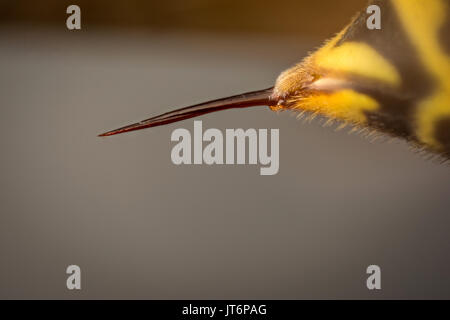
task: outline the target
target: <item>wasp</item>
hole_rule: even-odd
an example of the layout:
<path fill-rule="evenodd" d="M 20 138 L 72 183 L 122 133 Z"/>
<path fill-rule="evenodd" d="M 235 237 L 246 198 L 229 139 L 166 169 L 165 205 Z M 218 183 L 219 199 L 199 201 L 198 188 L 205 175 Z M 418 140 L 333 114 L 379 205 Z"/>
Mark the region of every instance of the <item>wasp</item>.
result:
<path fill-rule="evenodd" d="M 365 9 L 358 13 L 344 29 L 299 63 L 280 74 L 273 87 L 195 105 L 159 115 L 100 135 L 106 136 L 163 125 L 221 110 L 259 106 L 268 106 L 272 111 L 293 110 L 301 113 L 306 112 L 313 116 L 320 115 L 341 122 L 341 127 L 348 125 L 401 138 L 422 149 L 441 155 L 445 159 L 450 159 L 450 5 L 448 0 L 371 0 L 368 5 L 378 5 L 382 14 L 382 29 L 369 29 L 366 22 L 370 15 Z"/>

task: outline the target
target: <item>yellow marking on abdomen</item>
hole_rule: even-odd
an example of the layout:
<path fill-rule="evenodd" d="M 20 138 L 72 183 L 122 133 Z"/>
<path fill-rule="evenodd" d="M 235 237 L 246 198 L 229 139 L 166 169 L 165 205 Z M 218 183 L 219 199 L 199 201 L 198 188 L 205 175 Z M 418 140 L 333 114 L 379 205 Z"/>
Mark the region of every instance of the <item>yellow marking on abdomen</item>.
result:
<path fill-rule="evenodd" d="M 374 49 L 365 43 L 355 42 L 346 42 L 337 47 L 325 47 L 317 52 L 314 58 L 315 65 L 321 68 L 341 75 L 345 78 L 348 75 L 357 75 L 376 80 L 395 86 L 399 86 L 401 82 L 401 78 L 395 67 L 391 64 L 381 55 Z"/>
<path fill-rule="evenodd" d="M 309 95 L 296 101 L 296 104 L 292 107 L 295 109 L 307 110 L 312 112 L 316 112 L 325 115 L 329 117 L 360 124 L 365 124 L 367 119 L 364 113 L 366 111 L 376 111 L 379 107 L 378 102 L 372 98 L 366 95 L 349 89 L 345 89 L 337 92 L 328 94 L 320 93 Z"/>
<path fill-rule="evenodd" d="M 422 63 L 435 80 L 437 85 L 433 94 L 422 101 L 418 103 L 418 109 L 416 115 L 416 135 L 420 141 L 430 146 L 438 149 L 442 147 L 435 137 L 435 124 L 442 118 L 450 116 L 450 58 L 444 52 L 439 43 L 438 33 L 445 20 L 448 9 L 442 0 L 394 0 L 393 3 L 399 16 L 405 30 L 414 46 L 417 48 Z"/>

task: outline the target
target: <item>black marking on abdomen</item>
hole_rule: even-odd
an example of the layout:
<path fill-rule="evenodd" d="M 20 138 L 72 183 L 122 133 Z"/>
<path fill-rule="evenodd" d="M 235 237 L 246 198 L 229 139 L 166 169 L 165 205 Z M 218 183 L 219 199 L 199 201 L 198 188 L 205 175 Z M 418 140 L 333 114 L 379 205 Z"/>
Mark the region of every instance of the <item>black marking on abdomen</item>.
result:
<path fill-rule="evenodd" d="M 368 125 L 378 130 L 394 136 L 401 137 L 407 140 L 414 140 L 415 138 L 411 133 L 412 131 L 410 118 L 405 116 L 405 109 L 401 106 L 409 105 L 411 101 L 410 97 L 406 95 L 401 95 L 400 91 L 384 86 L 380 86 L 373 83 L 369 84 L 365 83 L 363 79 L 355 78 L 351 87 L 351 89 L 375 99 L 380 106 L 380 109 L 373 111 L 366 111 L 363 113 L 367 116 Z"/>
<path fill-rule="evenodd" d="M 369 91 L 361 90 L 360 92 L 368 95 L 375 99 L 380 105 L 380 109 L 376 111 L 366 111 L 365 114 L 367 118 L 368 125 L 376 129 L 394 136 L 401 137 L 407 140 L 415 140 L 415 136 L 412 134 L 413 130 L 411 122 L 410 115 L 405 116 L 405 111 L 403 106 L 410 106 L 410 102 L 409 99 L 399 98 L 401 97 L 387 95 L 383 92 Z"/>

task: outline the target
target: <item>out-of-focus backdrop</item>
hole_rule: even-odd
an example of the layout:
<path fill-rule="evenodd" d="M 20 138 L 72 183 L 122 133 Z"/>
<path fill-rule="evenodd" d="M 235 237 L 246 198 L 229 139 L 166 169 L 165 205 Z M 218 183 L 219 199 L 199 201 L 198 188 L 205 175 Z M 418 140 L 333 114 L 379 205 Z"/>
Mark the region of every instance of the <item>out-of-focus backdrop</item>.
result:
<path fill-rule="evenodd" d="M 450 298 L 449 256 L 450 242 L 450 167 L 419 157 L 401 141 L 372 143 L 361 137 L 323 127 L 316 121 L 306 125 L 285 113 L 278 115 L 265 108 L 223 112 L 202 117 L 204 128 L 280 128 L 280 173 L 274 176 L 260 176 L 258 166 L 175 166 L 170 159 L 172 130 L 179 127 L 193 129 L 193 121 L 107 138 L 97 138 L 98 133 L 178 107 L 272 85 L 280 72 L 298 61 L 349 22 L 354 13 L 365 6 L 365 1 L 292 1 L 219 0 L 151 1 L 45 1 L 0 1 L 0 140 L 2 154 L 0 164 L 0 298 L 65 298 L 233 299 L 362 298 Z M 366 268 L 373 263 L 382 269 L 382 291 L 366 290 Z M 66 266 L 78 264 L 82 271 L 82 290 L 66 290 Z M 66 7 L 72 3 L 81 6 L 81 31 L 66 30 Z"/>
<path fill-rule="evenodd" d="M 83 27 L 85 31 L 100 27 L 111 29 L 123 28 L 162 31 L 224 33 L 251 33 L 281 35 L 301 35 L 309 37 L 327 37 L 331 35 L 348 22 L 353 15 L 364 6 L 367 0 L 347 0 L 343 2 L 327 0 L 309 1 L 288 0 L 270 1 L 246 0 L 242 1 L 228 0 L 179 0 L 157 1 L 133 0 L 126 1 L 90 0 L 73 1 L 59 0 L 45 0 L 40 2 L 20 1 L 2 1 L 0 5 L 0 24 L 19 24 L 33 27 L 40 26 L 50 26 L 59 30 L 66 20 L 65 11 L 70 4 L 76 4 L 82 8 L 83 18 Z"/>

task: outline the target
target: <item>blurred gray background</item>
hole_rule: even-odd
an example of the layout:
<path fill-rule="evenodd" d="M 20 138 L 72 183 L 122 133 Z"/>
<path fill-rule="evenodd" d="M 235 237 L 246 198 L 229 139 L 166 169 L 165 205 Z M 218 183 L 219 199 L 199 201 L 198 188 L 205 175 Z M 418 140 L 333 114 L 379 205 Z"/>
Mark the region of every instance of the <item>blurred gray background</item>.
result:
<path fill-rule="evenodd" d="M 0 28 L 1 173 L 0 230 L 0 299 L 27 298 L 262 299 L 450 298 L 449 254 L 450 244 L 450 168 L 412 153 L 401 141 L 371 143 L 365 138 L 324 127 L 317 121 L 305 125 L 287 113 L 276 114 L 263 107 L 208 115 L 201 118 L 204 128 L 280 128 L 280 170 L 277 176 L 259 176 L 259 166 L 174 166 L 170 159 L 172 130 L 179 127 L 193 129 L 193 120 L 108 138 L 97 138 L 99 133 L 179 107 L 215 98 L 271 86 L 280 72 L 297 62 L 324 39 L 322 33 L 333 34 L 348 20 L 358 3 L 349 1 L 340 12 L 326 10 L 332 1 L 319 1 L 322 5 L 321 16 L 305 2 L 299 2 L 298 20 L 311 15 L 324 22 L 325 30 L 313 29 L 290 33 L 276 26 L 283 21 L 274 21 L 276 32 L 259 32 L 254 24 L 236 31 L 233 23 L 203 28 L 186 23 L 137 26 L 128 27 L 126 21 L 100 24 L 82 22 L 82 31 L 66 31 L 64 8 L 60 20 L 51 18 L 30 20 L 18 10 L 32 4 L 25 1 L 11 8 Z M 80 265 L 82 273 L 82 291 L 66 290 L 66 267 L 71 264 Z M 366 267 L 372 264 L 380 265 L 382 272 L 382 290 L 374 292 L 366 288 Z M 213 6 L 198 14 L 217 15 L 223 8 Z M 290 12 L 288 5 L 278 9 Z"/>

